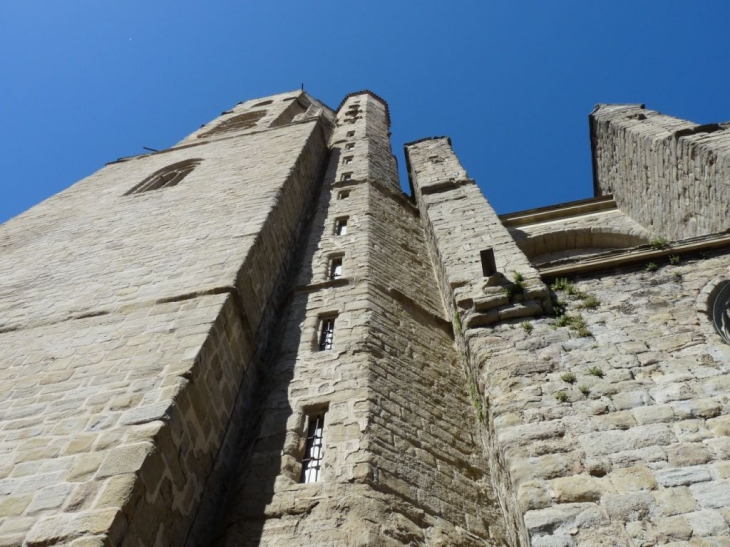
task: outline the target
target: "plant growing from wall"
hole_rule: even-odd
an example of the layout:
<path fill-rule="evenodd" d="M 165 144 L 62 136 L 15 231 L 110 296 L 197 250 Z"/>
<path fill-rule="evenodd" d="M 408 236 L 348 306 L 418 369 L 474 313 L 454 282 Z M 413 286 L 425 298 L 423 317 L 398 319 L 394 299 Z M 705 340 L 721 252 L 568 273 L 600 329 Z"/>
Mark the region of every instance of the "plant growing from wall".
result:
<path fill-rule="evenodd" d="M 514 271 L 513 274 L 514 286 L 516 287 L 515 292 L 521 293 L 525 291 L 524 276 L 520 272 Z"/>
<path fill-rule="evenodd" d="M 574 384 L 576 381 L 576 376 L 572 373 L 568 372 L 561 375 L 561 379 L 565 382 L 570 384 Z"/>
<path fill-rule="evenodd" d="M 669 260 L 670 265 L 678 265 L 680 262 L 680 256 L 678 255 L 670 255 Z"/>
<path fill-rule="evenodd" d="M 533 325 L 528 321 L 522 321 L 520 324 L 523 329 L 529 334 L 533 331 Z"/>
<path fill-rule="evenodd" d="M 589 374 L 590 374 L 597 377 L 602 378 L 604 377 L 604 373 L 600 367 L 596 366 L 593 367 L 589 369 Z"/>
<path fill-rule="evenodd" d="M 568 399 L 568 398 L 567 394 L 563 391 L 558 391 L 555 395 L 556 400 L 561 403 L 565 403 Z"/>
<path fill-rule="evenodd" d="M 469 388 L 471 399 L 476 412 L 477 418 L 480 423 L 483 423 L 484 418 L 483 407 L 481 400 L 479 396 L 477 386 L 474 379 L 471 375 L 469 378 Z"/>
<path fill-rule="evenodd" d="M 648 272 L 653 272 L 657 271 L 658 267 L 654 262 L 650 262 L 646 265 L 645 270 Z"/>
<path fill-rule="evenodd" d="M 588 295 L 582 300 L 581 307 L 588 309 L 593 309 L 597 308 L 600 304 L 600 300 L 593 295 Z"/>
<path fill-rule="evenodd" d="M 650 241 L 650 245 L 653 249 L 658 250 L 667 248 L 670 246 L 667 240 L 663 237 L 659 237 L 655 238 Z"/>

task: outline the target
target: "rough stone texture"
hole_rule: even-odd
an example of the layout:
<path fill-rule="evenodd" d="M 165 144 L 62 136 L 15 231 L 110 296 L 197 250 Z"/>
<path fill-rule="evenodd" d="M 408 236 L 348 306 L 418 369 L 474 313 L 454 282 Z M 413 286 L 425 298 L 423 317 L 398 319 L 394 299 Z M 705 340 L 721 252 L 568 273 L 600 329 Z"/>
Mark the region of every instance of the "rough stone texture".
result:
<path fill-rule="evenodd" d="M 727 208 L 724 126 L 700 127 L 630 105 L 600 106 L 591 116 L 597 190 L 605 196 L 498 217 L 461 165 L 446 138 L 417 141 L 405 149 L 414 196 L 401 194 L 389 140 L 390 115 L 385 101 L 368 91 L 348 95 L 335 112 L 301 91 L 241 103 L 167 151 L 120 160 L 0 227 L 0 545 L 95 547 L 105 545 L 476 545 L 543 546 L 730 545 L 730 348 L 715 330 L 707 311 L 730 271 L 725 235 Z M 323 475 L 317 483 L 300 483 L 308 415 L 325 410 Z M 200 163 L 176 186 L 126 196 L 143 180 L 164 167 L 195 158 Z M 656 234 L 671 238 L 682 256 L 670 260 L 647 244 Z M 322 318 L 335 318 L 333 349 L 318 349 Z M 493 249 L 497 273 L 484 277 L 479 251 Z M 342 260 L 342 276 L 329 278 L 332 259 Z M 556 269 L 570 276 L 550 289 Z M 345 220 L 348 233 L 336 235 L 336 222 Z M 659 264 L 646 270 L 647 256 Z"/>
<path fill-rule="evenodd" d="M 645 109 L 642 105 L 598 105 L 590 116 L 591 136 L 594 164 L 594 182 L 596 194 L 613 194 L 620 209 L 654 234 L 673 240 L 722 232 L 730 227 L 728 180 L 730 176 L 730 132 L 725 124 L 700 125 Z"/>
<path fill-rule="evenodd" d="M 117 162 L 5 224 L 0 232 L 2 249 L 0 301 L 2 368 L 0 372 L 0 493 L 0 539 L 14 538 L 29 545 L 65 544 L 77 537 L 102 534 L 111 544 L 182 544 L 206 484 L 232 416 L 236 399 L 253 381 L 257 350 L 267 342 L 264 333 L 275 317 L 296 233 L 322 166 L 331 120 L 321 115 L 283 127 L 266 129 L 239 139 L 227 138 Z M 177 186 L 128 196 L 127 192 L 152 172 L 186 158 L 202 158 L 202 163 Z"/>
<path fill-rule="evenodd" d="M 388 124 L 382 101 L 363 93 L 348 98 L 338 110 L 338 125 L 332 137 L 332 153 L 294 296 L 289 310 L 251 458 L 241 464 L 238 483 L 232 492 L 217 545 L 284 545 L 288 543 L 319 545 L 470 545 L 501 544 L 505 534 L 482 454 L 473 437 L 475 418 L 469 399 L 466 373 L 458 361 L 416 210 L 395 185 L 395 166 L 387 139 Z M 299 484 L 306 412 L 326 407 L 324 435 L 324 470 L 321 482 Z M 333 350 L 319 351 L 315 343 L 321 315 L 336 315 Z M 343 278 L 330 282 L 326 275 L 330 257 L 342 256 Z M 347 217 L 347 235 L 334 234 L 335 219 Z"/>
<path fill-rule="evenodd" d="M 442 257 L 445 299 L 461 317 L 464 350 L 479 386 L 482 407 L 490 409 L 483 433 L 493 477 L 508 520 L 517 530 L 524 545 L 587 545 L 724 544 L 730 542 L 725 516 L 730 514 L 727 479 L 730 352 L 707 318 L 708 300 L 717 281 L 727 278 L 730 262 L 721 252 L 716 258 L 685 260 L 650 273 L 639 267 L 573 278 L 574 289 L 553 291 L 553 298 L 565 301 L 567 317 L 583 317 L 583 327 L 558 326 L 555 318 L 513 318 L 501 315 L 485 325 L 470 323 L 461 288 L 490 283 L 475 269 L 447 267 L 454 257 L 469 257 L 474 247 L 468 234 L 461 232 L 462 220 L 444 205 L 457 194 L 460 211 L 483 207 L 481 195 L 458 194 L 451 181 L 460 179 L 458 165 L 434 174 L 433 158 L 448 157 L 450 148 L 445 138 L 407 145 L 411 177 L 434 255 Z M 648 232 L 620 214 L 588 212 L 537 222 L 510 229 L 514 233 L 559 234 L 567 224 L 579 229 L 594 219 L 611 215 L 646 240 Z M 563 262 L 579 264 L 586 247 L 592 251 L 590 242 L 561 241 L 550 252 L 566 249 Z M 518 223 L 516 214 L 504 219 L 507 225 Z M 458 244 L 452 238 L 456 232 L 462 236 Z M 491 241 L 502 241 L 499 230 Z"/>
<path fill-rule="evenodd" d="M 612 209 L 560 218 L 553 218 L 509 228 L 509 232 L 519 247 L 533 263 L 537 264 L 567 258 L 576 258 L 612 249 L 631 247 L 647 243 L 652 239 L 648 231 L 617 209 Z"/>

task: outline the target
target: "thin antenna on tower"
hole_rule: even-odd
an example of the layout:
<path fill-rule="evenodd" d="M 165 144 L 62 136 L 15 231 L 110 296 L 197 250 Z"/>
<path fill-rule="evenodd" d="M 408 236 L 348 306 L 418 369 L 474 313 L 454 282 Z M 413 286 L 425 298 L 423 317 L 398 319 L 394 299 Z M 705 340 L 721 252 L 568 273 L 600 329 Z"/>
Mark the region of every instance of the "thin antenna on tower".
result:
<path fill-rule="evenodd" d="M 304 91 L 304 83 L 302 83 L 301 86 L 301 90 Z"/>

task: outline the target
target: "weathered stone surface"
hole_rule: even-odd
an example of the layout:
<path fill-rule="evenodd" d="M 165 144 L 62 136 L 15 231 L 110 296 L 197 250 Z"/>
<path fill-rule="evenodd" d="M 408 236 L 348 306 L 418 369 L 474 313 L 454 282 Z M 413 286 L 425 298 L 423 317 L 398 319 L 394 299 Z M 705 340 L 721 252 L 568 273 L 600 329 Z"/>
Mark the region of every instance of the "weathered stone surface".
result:
<path fill-rule="evenodd" d="M 492 545 L 730 545 L 730 350 L 714 329 L 707 311 L 730 266 L 724 245 L 728 129 L 724 126 L 703 127 L 629 105 L 600 106 L 591 118 L 597 190 L 614 194 L 499 217 L 461 166 L 447 138 L 424 140 L 406 146 L 413 198 L 402 195 L 389 140 L 389 111 L 383 100 L 368 92 L 353 94 L 335 112 L 300 91 L 238 105 L 170 150 L 118 161 L 0 228 L 0 545 L 94 547 L 102 545 Z M 301 484 L 308 418 L 325 411 L 322 472 L 318 482 Z M 198 165 L 178 184 L 152 191 L 129 192 L 160 169 L 193 160 Z M 320 349 L 324 320 L 335 320 L 331 347 Z M 686 240 L 629 249 L 661 236 L 673 239 L 698 235 L 705 239 Z M 480 257 L 492 249 L 497 273 Z"/>

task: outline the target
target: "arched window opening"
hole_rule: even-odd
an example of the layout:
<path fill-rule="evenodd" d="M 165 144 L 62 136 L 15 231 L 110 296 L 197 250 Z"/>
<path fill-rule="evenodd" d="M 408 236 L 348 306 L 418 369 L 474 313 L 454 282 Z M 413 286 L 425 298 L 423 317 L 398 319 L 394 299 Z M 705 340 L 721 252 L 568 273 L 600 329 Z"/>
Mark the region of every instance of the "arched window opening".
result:
<path fill-rule="evenodd" d="M 255 126 L 266 114 L 267 110 L 257 110 L 248 112 L 234 116 L 222 122 L 218 125 L 210 130 L 199 135 L 198 137 L 202 138 L 214 135 L 228 132 L 248 129 Z"/>
<path fill-rule="evenodd" d="M 712 321 L 717 331 L 726 343 L 730 343 L 730 281 L 725 281 L 716 287 L 714 291 L 716 295 L 712 301 L 712 307 L 710 311 Z"/>
<path fill-rule="evenodd" d="M 180 182 L 201 163 L 202 159 L 189 159 L 166 167 L 157 171 L 148 177 L 125 194 L 126 195 L 138 194 L 153 190 L 175 186 Z"/>

